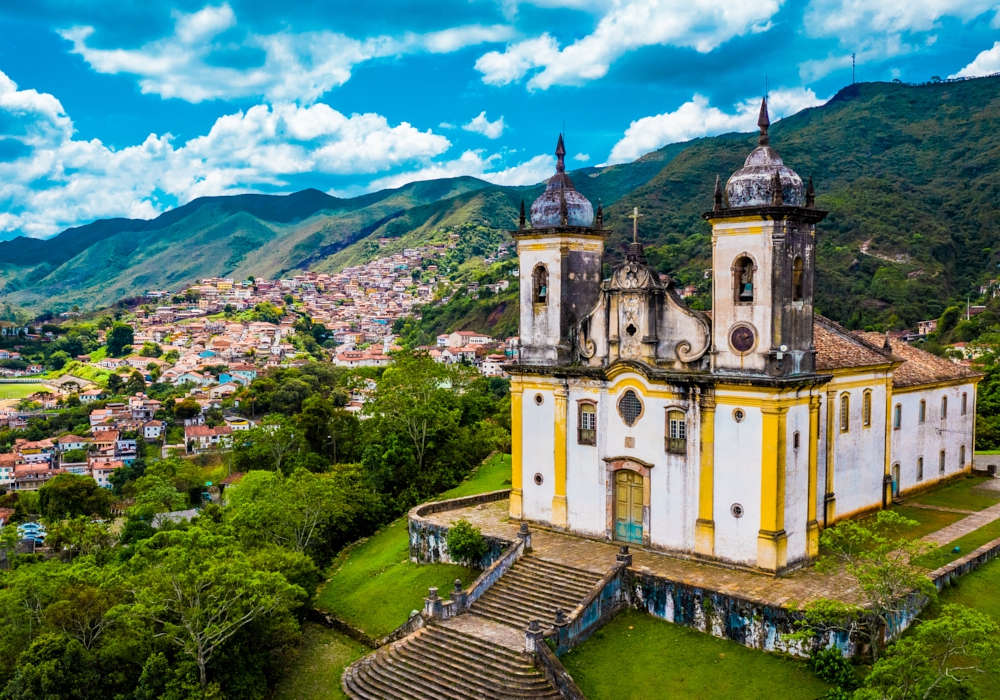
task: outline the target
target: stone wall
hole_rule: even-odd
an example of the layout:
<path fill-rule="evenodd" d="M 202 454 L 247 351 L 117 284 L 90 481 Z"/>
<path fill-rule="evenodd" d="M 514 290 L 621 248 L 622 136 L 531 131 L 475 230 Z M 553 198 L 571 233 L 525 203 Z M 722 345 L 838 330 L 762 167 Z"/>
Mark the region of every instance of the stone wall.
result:
<path fill-rule="evenodd" d="M 978 568 L 984 564 L 1000 556 L 1000 537 L 978 548 L 972 552 L 932 572 L 929 576 L 939 591 L 956 579 Z"/>
<path fill-rule="evenodd" d="M 425 516 L 435 513 L 485 503 L 509 499 L 510 489 L 476 495 L 424 504 L 410 510 L 408 520 L 410 560 L 416 563 L 454 563 L 448 555 L 446 539 L 448 528 L 429 522 Z M 486 569 L 502 556 L 511 541 L 484 535 L 488 548 L 487 552 L 477 564 L 477 568 Z"/>

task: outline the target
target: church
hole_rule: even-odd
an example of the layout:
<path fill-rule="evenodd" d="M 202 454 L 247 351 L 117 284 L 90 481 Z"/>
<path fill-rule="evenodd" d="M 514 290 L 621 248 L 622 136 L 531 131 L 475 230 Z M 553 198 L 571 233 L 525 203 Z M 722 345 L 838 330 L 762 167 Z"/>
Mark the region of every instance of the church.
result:
<path fill-rule="evenodd" d="M 577 191 L 565 171 L 563 137 L 557 145 L 557 170 L 516 231 L 520 281 L 520 356 L 511 366 L 513 471 L 509 516 L 594 538 L 778 575 L 802 565 L 818 555 L 820 530 L 840 519 L 886 507 L 895 498 L 971 470 L 978 373 L 878 333 L 850 331 L 813 312 L 817 226 L 827 214 L 815 207 L 813 186 L 787 167 L 769 142 L 766 98 L 761 104 L 759 144 L 723 186 L 717 181 L 712 209 L 703 215 L 712 227 L 712 310 L 708 313 L 687 308 L 668 279 L 648 265 L 637 236 L 608 280 L 602 277 L 606 231 L 601 211 Z"/>

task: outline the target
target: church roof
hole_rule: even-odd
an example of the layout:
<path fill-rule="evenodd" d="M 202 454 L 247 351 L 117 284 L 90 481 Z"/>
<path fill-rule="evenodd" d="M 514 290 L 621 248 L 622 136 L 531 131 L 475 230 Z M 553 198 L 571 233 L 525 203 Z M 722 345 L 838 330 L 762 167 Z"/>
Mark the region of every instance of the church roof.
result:
<path fill-rule="evenodd" d="M 818 372 L 833 370 L 886 364 L 894 360 L 892 354 L 871 342 L 852 333 L 830 320 L 816 315 L 814 323 L 814 345 L 816 349 L 816 368 Z"/>
<path fill-rule="evenodd" d="M 944 381 L 975 378 L 982 375 L 967 367 L 936 356 L 899 340 L 887 339 L 884 334 L 873 332 L 860 332 L 856 334 L 872 343 L 887 344 L 894 356 L 905 362 L 893 372 L 893 387 L 903 388 Z"/>
<path fill-rule="evenodd" d="M 530 220 L 533 228 L 541 228 L 565 226 L 590 227 L 594 221 L 594 212 L 591 202 L 578 191 L 565 171 L 564 157 L 566 153 L 562 135 L 560 134 L 556 151 L 557 160 L 556 173 L 548 181 L 546 189 L 534 202 L 531 207 Z"/>
<path fill-rule="evenodd" d="M 760 129 L 759 146 L 750 153 L 745 162 L 744 167 L 734 173 L 729 179 L 726 185 L 727 200 L 729 208 L 735 208 L 788 205 L 802 207 L 806 202 L 802 180 L 799 175 L 785 165 L 779 155 L 769 144 L 768 128 L 770 124 L 767 109 L 766 97 L 761 105 L 758 123 Z"/>

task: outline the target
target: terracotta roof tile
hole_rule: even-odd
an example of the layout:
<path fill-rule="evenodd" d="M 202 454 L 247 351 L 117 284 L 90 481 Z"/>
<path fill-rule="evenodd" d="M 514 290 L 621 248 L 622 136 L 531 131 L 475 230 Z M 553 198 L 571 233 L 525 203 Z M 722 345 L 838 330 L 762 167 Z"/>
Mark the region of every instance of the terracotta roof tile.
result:
<path fill-rule="evenodd" d="M 889 338 L 888 342 L 893 355 L 905 362 L 893 372 L 893 387 L 903 388 L 944 381 L 963 379 L 971 380 L 982 375 L 972 369 L 939 357 L 898 340 Z M 872 332 L 858 332 L 857 335 L 872 343 L 886 343 L 886 338 L 884 334 Z"/>
<path fill-rule="evenodd" d="M 881 342 L 877 345 L 848 331 L 832 321 L 817 315 L 814 322 L 814 345 L 816 349 L 816 368 L 818 372 L 840 369 L 886 364 L 894 359 L 889 352 L 881 349 Z"/>

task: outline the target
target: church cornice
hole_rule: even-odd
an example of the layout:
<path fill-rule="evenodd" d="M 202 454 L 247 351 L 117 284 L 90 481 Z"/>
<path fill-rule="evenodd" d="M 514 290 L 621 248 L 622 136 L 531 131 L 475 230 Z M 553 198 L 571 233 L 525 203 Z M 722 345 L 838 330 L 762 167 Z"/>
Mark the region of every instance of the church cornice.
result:
<path fill-rule="evenodd" d="M 730 221 L 789 220 L 798 221 L 810 224 L 816 224 L 825 218 L 828 212 L 812 208 L 780 205 L 781 206 L 773 206 L 727 208 L 703 213 L 702 218 L 710 222 L 717 221 Z"/>
<path fill-rule="evenodd" d="M 509 231 L 510 235 L 516 239 L 529 239 L 542 237 L 561 236 L 583 236 L 598 239 L 603 239 L 608 237 L 613 231 L 609 229 L 597 229 L 590 227 L 564 226 L 558 226 L 556 227 L 514 229 Z"/>

